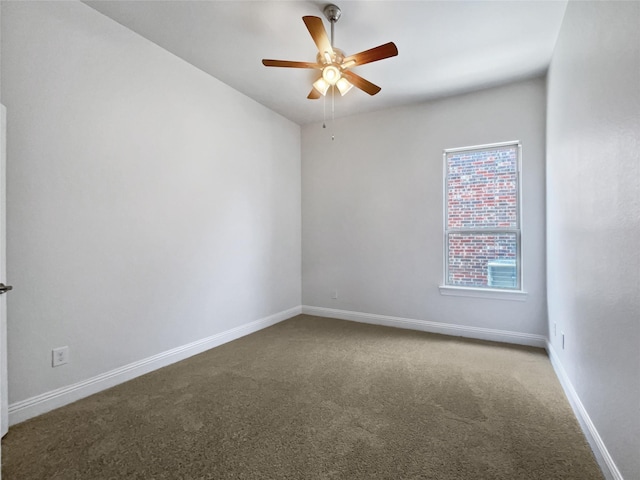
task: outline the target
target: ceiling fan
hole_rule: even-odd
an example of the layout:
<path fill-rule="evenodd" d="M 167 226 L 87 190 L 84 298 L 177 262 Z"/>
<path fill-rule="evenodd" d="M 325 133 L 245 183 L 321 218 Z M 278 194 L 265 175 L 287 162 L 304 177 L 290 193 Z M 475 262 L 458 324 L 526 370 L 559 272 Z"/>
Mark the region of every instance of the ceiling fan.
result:
<path fill-rule="evenodd" d="M 320 70 L 320 77 L 313 83 L 313 87 L 307 98 L 312 99 L 317 99 L 325 95 L 330 88 L 334 87 L 338 89 L 341 95 L 345 94 L 354 86 L 371 95 L 377 94 L 381 88 L 356 74 L 350 70 L 351 68 L 398 55 L 398 50 L 393 41 L 353 55 L 345 56 L 343 51 L 333 46 L 334 32 L 334 26 L 342 14 L 340 8 L 330 3 L 324 8 L 323 12 L 331 24 L 331 41 L 329 41 L 322 19 L 314 16 L 304 16 L 303 20 L 318 49 L 316 62 L 304 62 L 266 59 L 262 60 L 263 65 L 270 67 L 280 67 L 314 69 Z"/>

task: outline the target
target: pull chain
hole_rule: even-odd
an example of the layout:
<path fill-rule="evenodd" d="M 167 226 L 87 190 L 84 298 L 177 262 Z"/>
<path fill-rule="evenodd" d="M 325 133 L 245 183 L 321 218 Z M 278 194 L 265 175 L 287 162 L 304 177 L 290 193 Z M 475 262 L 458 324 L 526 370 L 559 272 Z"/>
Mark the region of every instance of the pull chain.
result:
<path fill-rule="evenodd" d="M 331 104 L 332 115 L 331 120 L 332 130 L 332 134 L 331 138 L 333 142 L 335 138 L 335 137 L 333 133 L 334 129 L 334 123 L 335 117 L 334 113 L 335 91 L 336 87 L 332 85 L 331 90 L 331 96 L 332 96 L 331 100 L 332 106 Z"/>
<path fill-rule="evenodd" d="M 323 96 L 323 123 L 322 128 L 325 129 L 326 129 L 326 96 L 327 95 Z"/>

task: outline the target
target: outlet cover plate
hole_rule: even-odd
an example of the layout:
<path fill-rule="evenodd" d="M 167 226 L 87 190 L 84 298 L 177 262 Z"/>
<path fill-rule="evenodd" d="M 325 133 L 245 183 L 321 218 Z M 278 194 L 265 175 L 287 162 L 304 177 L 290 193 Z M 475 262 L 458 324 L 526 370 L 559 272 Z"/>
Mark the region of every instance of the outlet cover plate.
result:
<path fill-rule="evenodd" d="M 52 367 L 60 366 L 68 363 L 69 359 L 69 349 L 67 345 L 63 347 L 59 347 L 52 350 Z"/>

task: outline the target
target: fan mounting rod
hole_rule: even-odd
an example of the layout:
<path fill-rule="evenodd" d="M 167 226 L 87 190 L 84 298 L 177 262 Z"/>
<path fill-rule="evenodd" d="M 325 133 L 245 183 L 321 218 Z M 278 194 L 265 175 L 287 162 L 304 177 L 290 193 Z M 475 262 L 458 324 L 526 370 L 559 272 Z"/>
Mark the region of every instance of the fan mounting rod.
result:
<path fill-rule="evenodd" d="M 327 4 L 323 10 L 324 15 L 329 21 L 331 25 L 331 46 L 334 47 L 334 25 L 339 19 L 341 15 L 341 11 L 339 7 L 333 4 Z"/>

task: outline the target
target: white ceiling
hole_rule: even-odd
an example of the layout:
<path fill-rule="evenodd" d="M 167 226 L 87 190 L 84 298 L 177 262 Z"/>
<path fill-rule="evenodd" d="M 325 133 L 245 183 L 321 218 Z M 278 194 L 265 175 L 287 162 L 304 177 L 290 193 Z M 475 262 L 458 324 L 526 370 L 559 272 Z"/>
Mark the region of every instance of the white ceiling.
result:
<path fill-rule="evenodd" d="M 354 68 L 355 72 L 383 88 L 374 97 L 354 88 L 344 97 L 335 97 L 335 117 L 428 100 L 542 74 L 547 69 L 561 24 L 567 1 L 346 1 L 335 1 L 343 12 L 335 27 L 335 45 L 349 55 L 392 41 L 399 49 L 399 56 Z M 305 14 L 323 18 L 328 33 L 331 27 L 321 11 L 329 1 L 165 1 L 87 0 L 85 3 L 262 104 L 299 124 L 321 121 L 323 117 L 323 100 L 306 100 L 315 74 L 313 70 L 263 67 L 261 58 L 304 61 L 315 61 L 317 50 L 301 18 Z M 326 107 L 330 113 L 331 103 L 328 97 Z"/>

